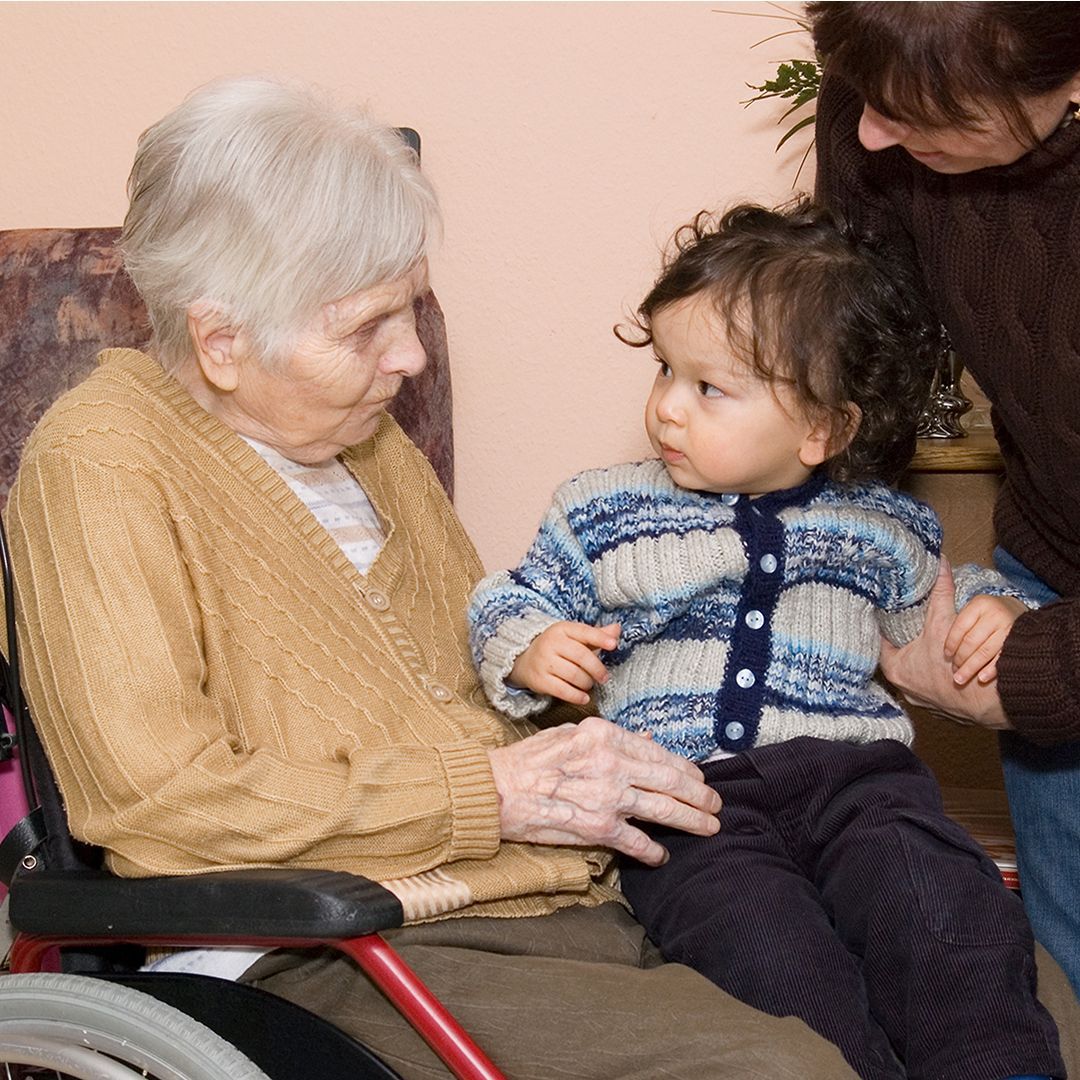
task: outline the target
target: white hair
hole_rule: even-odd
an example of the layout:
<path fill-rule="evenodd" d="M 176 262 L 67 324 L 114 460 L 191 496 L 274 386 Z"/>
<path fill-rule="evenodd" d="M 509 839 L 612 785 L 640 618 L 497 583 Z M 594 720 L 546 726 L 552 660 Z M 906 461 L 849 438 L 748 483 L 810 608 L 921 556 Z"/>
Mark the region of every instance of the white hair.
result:
<path fill-rule="evenodd" d="M 268 78 L 246 77 L 218 81 L 201 88 L 141 135 L 128 184 L 129 207 L 120 241 L 126 268 L 148 308 L 153 333 L 152 348 L 161 364 L 174 369 L 193 354 L 186 321 L 189 307 L 203 301 L 224 314 L 231 328 L 246 331 L 266 364 L 281 361 L 298 335 L 325 303 L 404 275 L 421 260 L 440 221 L 436 198 L 413 153 L 396 130 L 377 123 L 360 108 L 339 106 L 315 89 Z"/>

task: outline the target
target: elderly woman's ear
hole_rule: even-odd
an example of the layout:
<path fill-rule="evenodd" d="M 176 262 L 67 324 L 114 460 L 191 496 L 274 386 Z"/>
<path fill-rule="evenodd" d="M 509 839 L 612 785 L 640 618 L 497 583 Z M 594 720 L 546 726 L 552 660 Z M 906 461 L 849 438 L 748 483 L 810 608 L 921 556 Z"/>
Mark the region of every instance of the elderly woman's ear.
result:
<path fill-rule="evenodd" d="M 242 357 L 249 351 L 249 343 L 243 331 L 237 329 L 223 312 L 209 302 L 199 301 L 189 307 L 187 313 L 187 322 L 193 350 L 198 365 L 207 381 L 219 391 L 228 392 L 235 390 L 239 382 L 239 368 Z"/>

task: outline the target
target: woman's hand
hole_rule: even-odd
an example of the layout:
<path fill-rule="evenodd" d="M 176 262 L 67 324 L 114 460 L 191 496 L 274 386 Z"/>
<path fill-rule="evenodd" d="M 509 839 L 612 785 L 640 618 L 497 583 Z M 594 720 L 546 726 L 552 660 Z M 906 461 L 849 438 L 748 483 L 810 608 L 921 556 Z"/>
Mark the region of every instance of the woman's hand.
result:
<path fill-rule="evenodd" d="M 944 712 L 956 720 L 998 730 L 1008 730 L 1012 727 L 1003 710 L 995 682 L 981 684 L 976 679 L 959 686 L 954 679 L 954 668 L 947 654 L 946 641 L 956 618 L 953 580 L 949 564 L 944 558 L 929 600 L 926 622 L 920 636 L 899 649 L 883 638 L 880 661 L 881 671 L 911 704 Z"/>
<path fill-rule="evenodd" d="M 503 839 L 553 845 L 601 846 L 611 848 L 654 866 L 666 861 L 668 851 L 627 820 L 633 818 L 662 824 L 706 837 L 719 831 L 720 796 L 704 784 L 702 772 L 693 763 L 660 747 L 649 738 L 626 731 L 600 717 L 589 717 L 577 724 L 568 724 L 542 731 L 523 740 L 488 752 L 499 797 Z"/>

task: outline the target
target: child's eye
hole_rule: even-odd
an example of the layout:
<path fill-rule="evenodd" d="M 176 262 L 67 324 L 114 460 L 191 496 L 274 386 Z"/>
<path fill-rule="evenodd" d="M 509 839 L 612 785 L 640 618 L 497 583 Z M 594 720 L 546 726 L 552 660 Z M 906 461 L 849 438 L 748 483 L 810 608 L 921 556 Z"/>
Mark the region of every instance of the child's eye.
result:
<path fill-rule="evenodd" d="M 660 369 L 659 374 L 661 378 L 668 378 L 671 374 L 670 366 L 664 361 L 657 357 L 656 359 Z"/>
<path fill-rule="evenodd" d="M 701 381 L 698 385 L 699 392 L 706 398 L 719 398 L 725 396 L 723 391 L 719 388 L 707 382 Z"/>

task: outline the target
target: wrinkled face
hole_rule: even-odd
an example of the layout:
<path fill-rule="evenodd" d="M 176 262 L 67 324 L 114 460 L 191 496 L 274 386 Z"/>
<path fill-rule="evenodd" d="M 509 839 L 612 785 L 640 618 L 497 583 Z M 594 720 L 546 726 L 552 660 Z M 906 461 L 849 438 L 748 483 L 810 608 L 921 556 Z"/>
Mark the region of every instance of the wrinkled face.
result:
<path fill-rule="evenodd" d="M 651 320 L 654 354 L 660 366 L 646 406 L 645 423 L 650 442 L 676 484 L 689 490 L 757 495 L 799 486 L 825 458 L 826 432 L 804 416 L 787 385 L 764 382 L 731 348 L 725 331 L 707 299 L 697 294 L 658 310 Z"/>
<path fill-rule="evenodd" d="M 970 126 L 919 127 L 886 117 L 865 103 L 858 130 L 859 140 L 867 150 L 876 151 L 899 145 L 917 161 L 934 171 L 947 174 L 959 174 L 1015 162 L 1033 148 L 1011 131 L 1006 118 L 998 109 L 985 110 L 983 118 Z M 1080 79 L 1053 92 L 1028 99 L 1025 107 L 1034 131 L 1041 142 L 1063 122 L 1070 103 L 1080 91 Z"/>
<path fill-rule="evenodd" d="M 289 459 L 315 465 L 372 436 L 386 407 L 399 391 L 403 379 L 422 372 L 427 358 L 416 333 L 413 300 L 427 288 L 427 265 L 422 263 L 406 276 L 356 293 L 325 305 L 296 343 L 289 359 L 282 367 L 268 371 L 252 356 L 241 356 L 239 383 L 229 399 L 229 415 L 223 417 L 234 429 L 276 449 Z"/>

